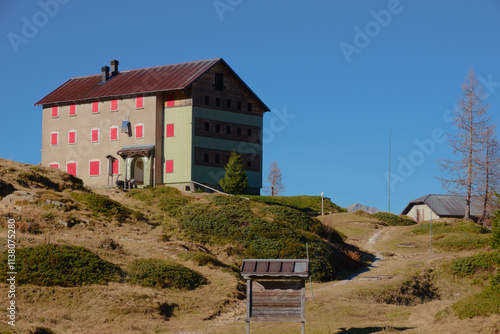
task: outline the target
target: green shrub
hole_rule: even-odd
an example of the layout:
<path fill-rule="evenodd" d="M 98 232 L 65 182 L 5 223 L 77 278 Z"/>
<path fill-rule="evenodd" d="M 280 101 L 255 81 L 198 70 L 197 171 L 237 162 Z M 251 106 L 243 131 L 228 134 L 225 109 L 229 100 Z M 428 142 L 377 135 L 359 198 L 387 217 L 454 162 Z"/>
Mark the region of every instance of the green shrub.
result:
<path fill-rule="evenodd" d="M 450 267 L 453 274 L 459 277 L 471 276 L 475 274 L 478 270 L 489 272 L 493 272 L 496 268 L 500 267 L 500 252 L 489 252 L 467 257 L 458 259 L 453 262 Z"/>
<path fill-rule="evenodd" d="M 379 212 L 371 215 L 376 218 L 382 222 L 383 224 L 391 226 L 407 226 L 416 224 L 417 223 L 413 220 L 405 216 L 400 216 L 385 212 Z"/>
<path fill-rule="evenodd" d="M 475 223 L 471 222 L 457 221 L 459 222 L 454 223 L 440 222 L 432 224 L 432 233 L 435 234 L 456 233 L 461 232 L 465 232 L 475 234 L 486 234 L 491 232 L 488 229 L 479 225 Z M 413 233 L 421 235 L 422 234 L 430 234 L 430 223 L 424 223 L 416 226 L 412 229 Z"/>
<path fill-rule="evenodd" d="M 427 271 L 423 275 L 418 274 L 403 282 L 397 287 L 390 289 L 388 289 L 376 295 L 376 301 L 388 304 L 394 304 L 399 305 L 412 306 L 441 298 L 437 288 L 433 284 L 431 271 Z"/>
<path fill-rule="evenodd" d="M 109 220 L 123 221 L 127 221 L 134 215 L 134 211 L 131 210 L 124 206 L 120 203 L 113 200 L 105 196 L 93 193 L 82 193 L 72 192 L 71 194 L 72 198 L 84 204 L 88 210 L 89 210 L 96 216 L 103 217 Z"/>
<path fill-rule="evenodd" d="M 480 249 L 488 246 L 489 240 L 489 236 L 485 235 L 481 235 L 468 233 L 461 234 L 447 234 L 442 238 L 432 243 L 445 250 L 471 250 Z"/>
<path fill-rule="evenodd" d="M 465 298 L 452 305 L 452 308 L 460 319 L 471 318 L 478 316 L 486 317 L 492 314 L 500 314 L 500 285 L 493 285 L 486 288 L 479 293 Z"/>
<path fill-rule="evenodd" d="M 266 204 L 284 206 L 292 208 L 306 213 L 313 214 L 317 214 L 321 212 L 321 196 L 247 196 L 252 200 Z M 347 212 L 347 210 L 337 205 L 327 198 L 323 198 L 324 212 Z"/>
<path fill-rule="evenodd" d="M 36 170 L 32 172 L 26 172 L 20 173 L 17 181 L 21 186 L 26 187 L 34 186 L 39 187 L 44 187 L 49 188 L 55 190 L 60 190 L 60 186 L 58 183 L 54 182 L 45 176 L 40 174 Z"/>
<path fill-rule="evenodd" d="M 184 266 L 183 265 L 156 259 L 137 259 L 129 267 L 128 273 L 129 277 L 129 282 L 133 284 L 138 284 L 146 287 L 169 288 L 173 288 L 190 290 L 195 289 L 200 286 L 207 283 L 207 280 L 199 273 Z"/>
<path fill-rule="evenodd" d="M 40 246 L 20 248 L 16 250 L 16 268 L 17 274 L 16 279 L 18 284 L 31 284 L 43 286 L 61 286 L 66 287 L 96 284 L 105 284 L 110 281 L 115 281 L 120 279 L 120 269 L 116 266 L 104 260 L 86 248 L 81 247 L 46 244 Z M 1 263 L 7 264 L 7 252 L 2 253 Z M 5 282 L 7 270 L 0 272 L 0 279 Z"/>

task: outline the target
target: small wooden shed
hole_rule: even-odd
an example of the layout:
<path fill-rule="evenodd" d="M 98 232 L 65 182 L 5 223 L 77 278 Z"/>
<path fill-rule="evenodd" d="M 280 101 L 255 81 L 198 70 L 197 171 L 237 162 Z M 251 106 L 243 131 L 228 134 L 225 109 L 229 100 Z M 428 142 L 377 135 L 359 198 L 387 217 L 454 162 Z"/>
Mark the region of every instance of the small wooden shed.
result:
<path fill-rule="evenodd" d="M 241 270 L 241 274 L 247 282 L 247 300 L 246 333 L 250 334 L 250 322 L 257 321 L 273 321 L 300 322 L 303 334 L 305 330 L 305 281 L 309 276 L 309 260 L 305 259 L 244 259 L 242 265 Z"/>

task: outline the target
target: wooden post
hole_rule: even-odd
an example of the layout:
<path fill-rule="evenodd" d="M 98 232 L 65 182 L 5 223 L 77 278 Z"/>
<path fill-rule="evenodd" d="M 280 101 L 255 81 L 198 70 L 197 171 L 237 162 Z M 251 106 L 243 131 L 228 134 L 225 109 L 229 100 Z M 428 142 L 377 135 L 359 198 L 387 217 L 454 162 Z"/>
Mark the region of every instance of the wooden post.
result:
<path fill-rule="evenodd" d="M 252 287 L 252 281 L 251 279 L 247 279 L 247 289 L 246 293 L 247 303 L 247 308 L 246 327 L 246 334 L 250 334 L 250 327 L 251 307 Z"/>

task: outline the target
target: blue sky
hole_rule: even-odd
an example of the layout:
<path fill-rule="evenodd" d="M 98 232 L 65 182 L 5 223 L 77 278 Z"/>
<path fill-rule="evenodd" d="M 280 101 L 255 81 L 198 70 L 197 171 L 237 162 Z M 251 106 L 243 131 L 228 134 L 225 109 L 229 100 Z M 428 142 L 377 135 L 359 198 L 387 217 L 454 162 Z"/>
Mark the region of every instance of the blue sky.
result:
<path fill-rule="evenodd" d="M 1 95 L 0 112 L 4 120 L 1 140 L 0 157 L 36 165 L 40 162 L 41 134 L 41 108 L 32 105 L 71 77 L 95 74 L 112 59 L 118 59 L 122 70 L 222 57 L 273 111 L 265 115 L 264 177 L 275 159 L 281 168 L 286 189 L 283 195 L 318 195 L 322 192 L 343 207 L 358 202 L 388 211 L 389 131 L 392 131 L 392 173 L 391 212 L 400 213 L 409 201 L 429 193 L 445 193 L 436 177 L 440 175 L 437 159 L 451 157 L 445 132 L 452 131 L 448 116 L 461 91 L 460 85 L 472 64 L 488 94 L 491 115 L 497 120 L 500 101 L 500 4 L 498 0 L 469 1 L 391 0 L 309 0 L 264 0 L 120 1 L 47 0 L 31 1 L 3 0 L 0 4 Z"/>

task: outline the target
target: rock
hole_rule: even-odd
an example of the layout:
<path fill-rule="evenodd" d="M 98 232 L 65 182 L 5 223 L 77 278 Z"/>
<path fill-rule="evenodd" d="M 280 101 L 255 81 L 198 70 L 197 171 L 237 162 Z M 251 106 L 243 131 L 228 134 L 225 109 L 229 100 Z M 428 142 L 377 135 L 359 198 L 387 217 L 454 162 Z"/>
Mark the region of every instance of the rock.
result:
<path fill-rule="evenodd" d="M 46 202 L 49 205 L 53 205 L 57 207 L 60 210 L 66 211 L 66 204 L 62 202 L 48 199 Z"/>

